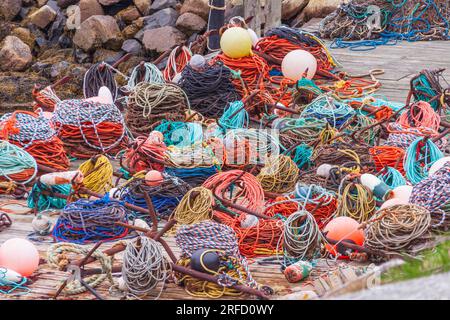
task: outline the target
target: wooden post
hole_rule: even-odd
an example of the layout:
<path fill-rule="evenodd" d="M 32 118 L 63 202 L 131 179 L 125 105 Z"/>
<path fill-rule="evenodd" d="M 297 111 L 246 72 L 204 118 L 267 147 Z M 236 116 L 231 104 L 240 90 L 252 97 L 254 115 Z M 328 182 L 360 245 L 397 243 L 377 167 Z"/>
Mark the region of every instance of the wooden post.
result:
<path fill-rule="evenodd" d="M 248 25 L 248 27 L 255 31 L 255 33 L 259 36 L 261 36 L 261 26 L 262 22 L 261 20 L 262 16 L 261 11 L 261 0 L 243 0 L 244 12 L 244 16 L 245 18 L 254 17 Z"/>
<path fill-rule="evenodd" d="M 281 25 L 281 6 L 282 0 L 265 0 L 265 5 L 264 9 L 265 19 L 264 32 L 266 32 L 272 28 L 277 27 Z"/>

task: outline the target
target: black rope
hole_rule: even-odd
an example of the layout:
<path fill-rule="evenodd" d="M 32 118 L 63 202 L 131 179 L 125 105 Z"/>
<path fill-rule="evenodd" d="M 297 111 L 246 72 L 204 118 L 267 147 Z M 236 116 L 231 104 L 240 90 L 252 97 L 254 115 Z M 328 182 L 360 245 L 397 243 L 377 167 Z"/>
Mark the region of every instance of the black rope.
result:
<path fill-rule="evenodd" d="M 240 96 L 236 91 L 232 83 L 232 75 L 230 70 L 221 63 L 216 63 L 215 65 L 207 67 L 200 71 L 194 70 L 191 66 L 187 65 L 182 72 L 182 77 L 180 82 L 180 86 L 186 93 L 190 101 L 192 109 L 199 112 L 206 117 L 215 118 L 221 116 L 228 102 L 240 100 Z"/>

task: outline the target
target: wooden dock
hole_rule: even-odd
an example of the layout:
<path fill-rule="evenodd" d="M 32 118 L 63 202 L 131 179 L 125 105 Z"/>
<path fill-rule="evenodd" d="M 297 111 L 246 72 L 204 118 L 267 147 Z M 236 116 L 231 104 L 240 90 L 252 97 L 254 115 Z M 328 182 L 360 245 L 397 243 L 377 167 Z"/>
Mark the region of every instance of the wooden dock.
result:
<path fill-rule="evenodd" d="M 377 78 L 382 81 L 382 89 L 376 93 L 382 95 L 390 100 L 398 102 L 405 102 L 408 93 L 410 78 L 423 69 L 438 68 L 447 68 L 445 75 L 450 80 L 450 42 L 437 41 L 433 42 L 400 43 L 395 46 L 381 46 L 374 50 L 361 52 L 345 49 L 331 50 L 332 53 L 342 65 L 342 69 L 351 74 L 364 74 L 374 69 L 384 69 L 385 73 Z M 50 299 L 67 276 L 68 273 L 52 269 L 45 262 L 47 249 L 50 244 L 46 242 L 36 242 L 43 262 L 36 273 L 31 278 L 32 282 L 29 286 L 31 293 L 22 296 L 0 295 L 0 299 Z M 255 261 L 250 261 L 250 270 L 253 276 L 258 283 L 272 287 L 275 292 L 274 298 L 283 296 L 290 293 L 302 290 L 311 290 L 312 286 L 308 283 L 292 284 L 288 283 L 278 266 L 261 266 Z M 32 232 L 31 223 L 33 215 L 11 215 L 14 224 L 9 228 L 0 232 L 0 244 L 12 237 L 26 238 Z M 182 288 L 172 283 L 167 283 L 160 299 L 193 299 Z M 119 296 L 111 295 L 110 290 L 111 285 L 106 280 L 97 290 L 104 297 L 108 299 L 119 299 Z M 63 299 L 94 299 L 90 293 L 84 293 L 76 296 L 59 297 Z M 165 239 L 173 249 L 176 254 L 180 253 L 172 236 L 166 236 Z M 119 253 L 115 264 L 120 265 L 121 256 Z M 153 299 L 160 292 L 156 292 L 146 298 Z M 248 299 L 253 297 L 243 295 L 236 299 Z M 314 30 L 314 23 L 307 26 L 308 30 Z M 112 244 L 103 244 L 102 249 L 108 248 Z M 1 201 L 9 200 L 2 197 Z"/>

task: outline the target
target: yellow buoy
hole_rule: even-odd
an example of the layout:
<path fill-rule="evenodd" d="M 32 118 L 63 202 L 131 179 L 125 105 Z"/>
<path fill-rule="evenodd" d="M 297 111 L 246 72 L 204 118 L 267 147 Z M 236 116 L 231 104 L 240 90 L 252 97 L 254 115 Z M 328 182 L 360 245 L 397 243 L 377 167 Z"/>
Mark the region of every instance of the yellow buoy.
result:
<path fill-rule="evenodd" d="M 222 35 L 220 40 L 220 44 L 221 48 L 225 55 L 231 58 L 240 58 L 245 57 L 251 55 L 252 44 L 252 40 L 250 35 L 246 29 L 239 27 L 233 27 L 226 30 Z"/>

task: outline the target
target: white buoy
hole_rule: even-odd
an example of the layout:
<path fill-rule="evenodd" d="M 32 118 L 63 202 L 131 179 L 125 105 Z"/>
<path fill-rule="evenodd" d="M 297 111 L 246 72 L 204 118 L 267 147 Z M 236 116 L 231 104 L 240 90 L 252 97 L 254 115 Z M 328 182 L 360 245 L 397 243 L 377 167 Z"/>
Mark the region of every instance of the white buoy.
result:
<path fill-rule="evenodd" d="M 80 184 L 83 180 L 83 175 L 81 171 L 77 170 L 73 171 L 59 172 L 49 173 L 41 176 L 39 179 L 40 182 L 47 185 L 56 185 L 69 184 L 73 183 Z"/>
<path fill-rule="evenodd" d="M 361 184 L 365 186 L 370 189 L 375 196 L 380 199 L 387 199 L 391 195 L 392 191 L 390 187 L 380 179 L 374 175 L 370 174 L 362 174 L 360 178 Z"/>
<path fill-rule="evenodd" d="M 259 221 L 258 217 L 255 216 L 250 214 L 246 214 L 244 219 L 241 222 L 241 227 L 244 228 L 249 228 L 253 227 L 257 225 Z"/>
<path fill-rule="evenodd" d="M 448 162 L 450 162 L 450 156 L 439 159 L 435 162 L 434 163 L 431 167 L 428 174 L 430 176 L 434 175 L 434 174 L 438 171 Z"/>
<path fill-rule="evenodd" d="M 53 224 L 50 219 L 50 218 L 42 214 L 37 214 L 32 221 L 32 227 L 34 231 L 38 234 L 42 236 L 48 235 L 53 225 Z"/>
<path fill-rule="evenodd" d="M 247 30 L 250 36 L 252 43 L 252 44 L 254 48 L 259 40 L 259 37 L 258 36 L 255 32 L 255 31 L 249 28 Z"/>
<path fill-rule="evenodd" d="M 316 173 L 318 175 L 325 178 L 329 178 L 330 174 L 330 170 L 335 166 L 333 166 L 329 164 L 322 164 L 317 168 Z"/>
<path fill-rule="evenodd" d="M 405 186 L 400 186 L 393 189 L 391 198 L 394 199 L 400 199 L 404 201 L 406 201 L 406 205 L 408 203 L 412 193 L 413 187 L 408 185 L 403 185 Z"/>
<path fill-rule="evenodd" d="M 18 283 L 22 282 L 23 278 L 20 274 L 13 270 L 5 268 L 0 266 L 0 285 L 9 285 L 12 283 Z"/>
<path fill-rule="evenodd" d="M 99 89 L 98 96 L 102 101 L 105 101 L 102 103 L 109 104 L 113 104 L 114 102 L 114 100 L 111 92 L 110 89 L 105 86 L 103 86 Z"/>
<path fill-rule="evenodd" d="M 400 198 L 394 198 L 386 201 L 381 205 L 380 210 L 384 209 L 397 205 L 405 205 L 409 203 L 407 200 Z"/>
<path fill-rule="evenodd" d="M 192 56 L 189 62 L 189 64 L 194 70 L 198 71 L 202 70 L 205 65 L 206 65 L 206 61 L 204 57 L 202 55 L 196 54 Z"/>

